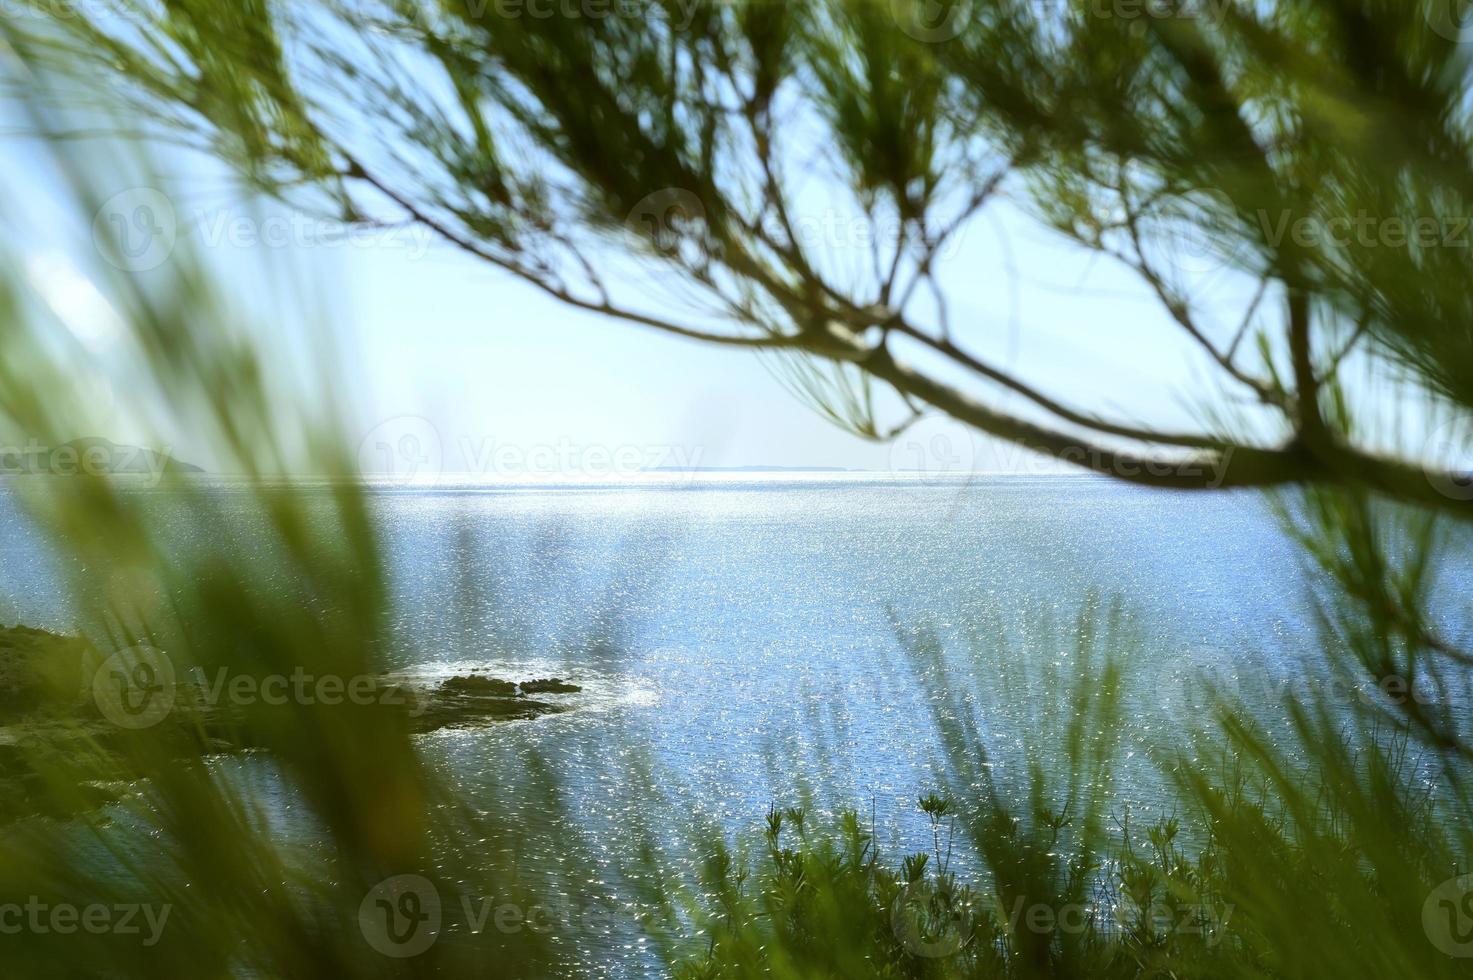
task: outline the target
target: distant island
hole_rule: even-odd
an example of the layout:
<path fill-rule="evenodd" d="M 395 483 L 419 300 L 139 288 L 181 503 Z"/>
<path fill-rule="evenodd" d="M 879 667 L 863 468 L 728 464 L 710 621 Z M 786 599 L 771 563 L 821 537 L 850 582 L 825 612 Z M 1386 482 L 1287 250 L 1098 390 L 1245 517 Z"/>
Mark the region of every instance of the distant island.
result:
<path fill-rule="evenodd" d="M 664 466 L 646 468 L 643 472 L 702 473 L 761 473 L 765 472 L 804 473 L 817 472 L 821 473 L 850 472 L 865 472 L 843 467 L 800 466 L 752 465 L 742 466 L 708 467 Z"/>
<path fill-rule="evenodd" d="M 164 474 L 199 473 L 206 472 L 200 467 L 177 459 L 168 453 L 142 447 L 115 443 L 105 437 L 80 437 L 54 446 L 33 442 L 23 447 L 0 447 L 0 475 L 139 475 L 158 476 Z"/>

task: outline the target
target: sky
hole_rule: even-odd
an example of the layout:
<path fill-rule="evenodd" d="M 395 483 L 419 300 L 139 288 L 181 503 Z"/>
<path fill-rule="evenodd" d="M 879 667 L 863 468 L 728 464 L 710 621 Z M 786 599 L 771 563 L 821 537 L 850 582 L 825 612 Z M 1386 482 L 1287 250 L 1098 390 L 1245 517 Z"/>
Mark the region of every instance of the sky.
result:
<path fill-rule="evenodd" d="M 764 356 L 680 339 L 570 308 L 416 228 L 351 236 L 279 203 L 247 205 L 230 179 L 200 162 L 177 163 L 160 178 L 115 171 L 102 181 L 107 200 L 92 218 L 157 231 L 133 276 L 161 276 L 178 249 L 192 248 L 213 267 L 235 313 L 264 344 L 305 351 L 326 335 L 335 341 L 328 374 L 351 408 L 349 426 L 364 472 L 402 475 L 409 469 L 490 479 L 535 475 L 595 480 L 653 468 L 782 466 L 888 471 L 1045 471 L 1040 461 L 941 418 L 924 421 L 892 443 L 876 443 L 845 432 L 789 392 Z M 940 272 L 958 338 L 982 355 L 1072 404 L 1169 426 L 1191 426 L 1204 399 L 1191 388 L 1209 375 L 1205 364 L 1130 271 L 1068 245 L 1006 201 L 963 230 L 947 253 Z M 110 315 L 101 290 L 87 286 L 92 227 L 49 202 L 44 179 L 33 177 L 43 192 L 9 207 L 9 220 L 32 228 L 31 278 L 78 340 L 69 354 L 86 370 L 108 374 Z M 119 412 L 111 439 L 168 444 L 174 454 L 212 468 L 212 447 L 190 443 L 183 434 L 139 431 Z M 1201 259 L 1201 296 L 1226 308 L 1246 288 Z M 6 156 L 35 175 L 44 171 L 33 150 L 12 143 Z M 843 230 L 821 232 L 812 247 L 844 250 Z M 1012 403 L 984 386 L 971 388 L 1005 409 Z"/>
<path fill-rule="evenodd" d="M 655 465 L 834 467 L 875 470 L 945 465 L 986 471 L 1025 468 L 1030 464 L 953 424 L 926 423 L 895 445 L 862 439 L 844 431 L 790 393 L 776 376 L 770 358 L 672 337 L 570 308 L 451 248 L 404 246 L 341 247 L 334 257 L 351 345 L 359 356 L 354 387 L 363 424 L 413 432 L 418 423 L 395 423 L 404 416 L 427 419 L 438 432 L 448 469 L 482 470 L 486 459 L 515 461 L 518 446 L 530 456 L 537 448 L 582 449 L 636 450 Z M 977 224 L 949 262 L 954 323 L 976 348 L 1050 385 L 1063 398 L 1087 405 L 1112 396 L 1128 416 L 1189 422 L 1183 395 L 1158 380 L 1190 373 L 1192 361 L 1154 306 L 1123 274 L 1049 243 L 1045 232 L 1016 219 L 999 227 Z M 955 450 L 952 461 L 915 457 L 905 448 L 918 434 L 923 445 L 939 433 Z M 1108 384 L 1098 374 L 1103 364 L 1110 364 Z M 1012 247 L 1011 271 L 1003 241 Z"/>

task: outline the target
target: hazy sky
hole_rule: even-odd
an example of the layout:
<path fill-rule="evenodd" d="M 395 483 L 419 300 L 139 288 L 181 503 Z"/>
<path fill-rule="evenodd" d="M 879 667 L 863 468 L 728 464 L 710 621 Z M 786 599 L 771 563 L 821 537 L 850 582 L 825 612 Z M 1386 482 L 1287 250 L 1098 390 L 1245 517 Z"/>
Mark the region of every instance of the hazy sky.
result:
<path fill-rule="evenodd" d="M 173 172 L 163 203 L 124 173 L 110 179 L 119 197 L 102 219 L 133 220 L 141 201 L 170 218 L 177 242 L 193 244 L 218 270 L 235 308 L 264 337 L 277 331 L 300 339 L 331 332 L 341 340 L 332 373 L 354 410 L 352 437 L 392 455 L 402 436 L 439 443 L 438 467 L 448 472 L 525 468 L 593 471 L 655 465 L 841 467 L 874 470 L 936 466 L 925 454 L 940 446 L 950 469 L 1009 470 L 1027 468 L 1029 460 L 943 421 L 925 424 L 895 447 L 850 436 L 789 394 L 760 355 L 687 341 L 573 310 L 414 229 L 344 239 L 286 206 L 244 207 L 224 177 L 190 168 Z M 1069 247 L 1005 203 L 971 225 L 950 248 L 942 270 L 955 331 L 974 350 L 1074 404 L 1171 425 L 1190 425 L 1202 397 L 1186 391 L 1210 373 L 1142 286 L 1116 264 Z M 68 227 L 35 200 L 18 212 L 36 226 L 61 226 L 32 256 L 32 273 L 80 337 L 76 357 L 96 360 L 103 375 L 109 354 L 84 282 L 89 228 Z M 1214 302 L 1239 294 L 1243 285 L 1214 270 L 1212 260 L 1188 255 L 1204 276 L 1198 295 Z M 816 234 L 815 247 L 845 250 L 850 227 L 840 222 Z M 261 269 L 289 269 L 317 298 L 311 305 Z M 175 451 L 209 463 L 209 447 L 181 445 Z M 976 388 L 995 404 L 1010 404 L 983 385 Z M 162 264 L 136 274 L 155 277 Z M 123 440 L 137 433 L 103 433 Z"/>
<path fill-rule="evenodd" d="M 849 435 L 789 394 L 760 355 L 690 342 L 570 309 L 472 259 L 435 246 L 416 257 L 417 244 L 398 247 L 343 247 L 338 250 L 344 314 L 361 359 L 354 384 L 366 422 L 410 414 L 431 420 L 452 457 L 497 441 L 529 447 L 541 444 L 682 449 L 706 467 L 766 464 L 884 469 L 904 462 L 907 452 Z M 1179 377 L 1188 359 L 1154 306 L 1117 270 L 1047 246 L 1044 232 L 1021 221 L 975 226 L 950 261 L 953 323 L 977 348 L 1043 382 L 1065 399 L 1088 405 L 1104 394 L 1138 418 L 1183 417 L 1180 392 L 1161 386 L 1160 377 Z M 994 457 L 981 442 L 957 449 L 979 470 L 1024 465 L 1007 453 Z M 1003 240 L 1011 245 L 1015 270 L 1010 273 Z M 971 442 L 958 426 L 951 437 Z"/>

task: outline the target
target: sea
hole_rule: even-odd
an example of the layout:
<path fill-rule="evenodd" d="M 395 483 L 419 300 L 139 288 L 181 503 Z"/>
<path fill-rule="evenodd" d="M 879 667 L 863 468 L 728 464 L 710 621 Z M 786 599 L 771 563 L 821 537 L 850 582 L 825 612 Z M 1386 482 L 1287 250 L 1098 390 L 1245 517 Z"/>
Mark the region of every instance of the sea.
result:
<path fill-rule="evenodd" d="M 1107 660 L 1120 666 L 1127 690 L 1117 722 L 1090 737 L 1111 740 L 1123 765 L 1104 793 L 1113 812 L 1147 820 L 1172 809 L 1169 769 L 1195 759 L 1187 733 L 1207 717 L 1206 683 L 1275 715 L 1325 653 L 1315 614 L 1316 576 L 1268 497 L 1258 493 L 1159 491 L 1088 476 L 984 476 L 914 479 L 849 474 L 743 475 L 614 486 L 372 486 L 368 504 L 387 564 L 392 601 L 388 669 L 431 681 L 476 670 L 511 679 L 559 676 L 584 688 L 555 697 L 565 714 L 423 735 L 423 756 L 463 802 L 524 829 L 515 842 L 487 840 L 532 880 L 575 869 L 581 880 L 565 892 L 554 937 L 594 975 L 643 974 L 652 955 L 636 932 L 579 927 L 589 893 L 619 916 L 639 905 L 620 870 L 653 837 L 688 872 L 700 862 L 690 843 L 717 833 L 735 842 L 756 840 L 770 808 L 804 806 L 813 827 L 853 808 L 889 859 L 931 847 L 931 828 L 915 804 L 926 792 L 961 793 L 983 773 L 1022 806 L 1031 765 L 1058 765 L 1056 749 L 1078 707 L 1103 691 Z M 0 502 L 0 621 L 69 629 L 61 568 L 5 492 Z M 1468 562 L 1453 562 L 1438 587 L 1458 604 L 1468 592 Z M 268 779 L 253 783 L 289 823 L 290 791 Z M 977 738 L 963 760 L 950 733 L 961 715 Z M 558 789 L 555 808 L 526 781 L 551 777 Z M 453 882 L 461 868 L 448 865 L 435 872 Z M 221 500 L 243 492 L 222 483 Z"/>

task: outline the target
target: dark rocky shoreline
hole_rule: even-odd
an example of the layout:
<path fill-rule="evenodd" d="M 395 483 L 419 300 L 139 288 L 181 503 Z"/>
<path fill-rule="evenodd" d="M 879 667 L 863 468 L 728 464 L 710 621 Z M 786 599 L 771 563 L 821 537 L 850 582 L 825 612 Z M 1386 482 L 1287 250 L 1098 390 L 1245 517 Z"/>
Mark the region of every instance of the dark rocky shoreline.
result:
<path fill-rule="evenodd" d="M 169 745 L 176 757 L 221 754 L 260 748 L 260 741 L 251 734 L 251 713 L 211 699 L 207 686 L 189 678 L 176 679 L 170 694 L 173 707 L 167 717 L 140 733 L 107 721 L 90 695 L 90 668 L 101 659 L 87 640 L 23 626 L 0 627 L 0 824 L 31 815 L 66 816 L 109 803 L 120 795 L 117 788 L 85 777 L 89 760 L 94 774 L 122 783 L 149 775 L 134 765 L 139 754 L 131 750 L 146 738 L 152 746 Z M 561 678 L 534 678 L 516 682 L 475 671 L 433 683 L 381 677 L 368 684 L 372 711 L 386 711 L 385 722 L 404 724 L 413 735 L 447 729 L 474 728 L 507 721 L 527 720 L 572 710 L 567 702 L 544 700 L 541 696 L 575 694 L 582 688 Z M 58 791 L 57 774 L 74 774 Z"/>

